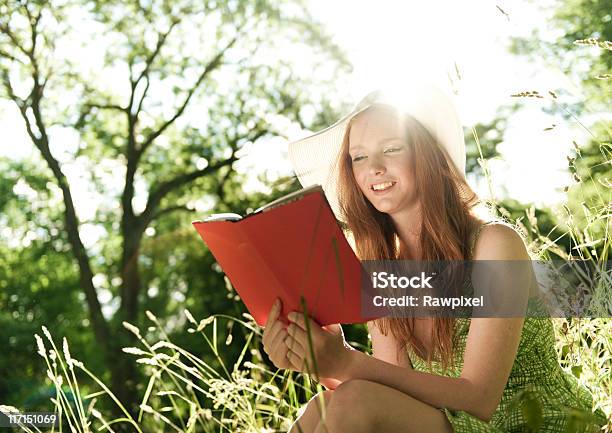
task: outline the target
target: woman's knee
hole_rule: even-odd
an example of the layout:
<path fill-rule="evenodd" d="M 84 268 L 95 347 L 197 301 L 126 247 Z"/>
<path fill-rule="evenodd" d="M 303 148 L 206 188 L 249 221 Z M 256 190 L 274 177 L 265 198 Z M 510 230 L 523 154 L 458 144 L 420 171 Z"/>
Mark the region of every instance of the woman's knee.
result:
<path fill-rule="evenodd" d="M 300 432 L 309 433 L 313 431 L 320 421 L 325 411 L 325 408 L 328 404 L 331 398 L 333 391 L 329 390 L 326 390 L 314 396 L 298 411 L 298 415 L 296 420 L 289 432 L 289 433 Z"/>
<path fill-rule="evenodd" d="M 325 425 L 330 433 L 334 433 L 348 431 L 352 432 L 365 431 L 371 431 L 373 420 L 371 409 L 368 402 L 368 392 L 369 382 L 362 380 L 352 380 L 341 383 L 334 391 L 333 396 L 326 407 L 325 420 Z"/>
<path fill-rule="evenodd" d="M 362 404 L 369 393 L 368 389 L 372 383 L 365 380 L 348 380 L 339 385 L 334 392 L 334 406 L 340 408 L 353 409 Z"/>
<path fill-rule="evenodd" d="M 307 409 L 310 408 L 314 412 L 320 415 L 322 410 L 328 405 L 332 398 L 334 391 L 332 390 L 326 390 L 317 394 L 311 398 L 307 404 Z"/>

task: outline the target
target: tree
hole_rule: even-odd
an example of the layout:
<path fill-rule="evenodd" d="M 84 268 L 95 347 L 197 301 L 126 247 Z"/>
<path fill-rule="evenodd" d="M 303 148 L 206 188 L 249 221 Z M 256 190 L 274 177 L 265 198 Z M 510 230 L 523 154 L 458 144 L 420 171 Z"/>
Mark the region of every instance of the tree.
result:
<path fill-rule="evenodd" d="M 606 262 L 609 245 L 609 225 L 610 215 L 609 204 L 612 199 L 610 190 L 612 145 L 612 132 L 606 117 L 609 113 L 609 97 L 611 89 L 610 70 L 612 66 L 612 31 L 611 20 L 612 0 L 571 0 L 552 4 L 544 10 L 549 17 L 547 24 L 548 33 L 535 29 L 529 37 L 514 38 L 510 48 L 513 53 L 526 57 L 542 65 L 558 69 L 578 87 L 582 95 L 574 95 L 567 89 L 552 89 L 537 100 L 545 103 L 542 107 L 543 111 L 559 116 L 568 122 L 577 124 L 584 133 L 584 138 L 577 138 L 572 141 L 574 150 L 568 157 L 568 169 L 574 178 L 574 184 L 565 186 L 568 193 L 567 205 L 557 217 L 558 224 L 569 232 L 571 240 L 565 253 L 602 262 Z"/>
<path fill-rule="evenodd" d="M 536 63 L 558 69 L 584 92 L 584 97 L 568 102 L 568 108 L 582 114 L 595 113 L 608 110 L 610 87 L 610 70 L 612 66 L 611 42 L 612 38 L 611 14 L 612 2 L 608 0 L 570 0 L 557 2 L 541 7 L 547 16 L 546 26 L 534 29 L 529 37 L 516 37 L 511 40 L 510 51 L 515 54 L 525 56 Z M 551 112 L 562 112 L 567 118 L 571 117 L 566 110 L 558 107 Z M 566 89 L 558 89 L 558 95 L 565 95 L 569 93 Z M 598 48 L 588 49 L 589 46 Z"/>
<path fill-rule="evenodd" d="M 88 316 L 81 306 L 83 293 L 79 290 L 77 269 L 71 256 L 66 254 L 68 244 L 65 232 L 61 230 L 62 212 L 57 206 L 53 206 L 55 191 L 46 187 L 46 183 L 53 180 L 40 174 L 40 169 L 29 161 L 16 161 L 0 158 L 0 274 L 0 340 L 5 346 L 0 362 L 0 400 L 7 402 L 28 402 L 28 409 L 33 409 L 36 404 L 36 395 L 45 394 L 45 389 L 40 378 L 45 376 L 43 365 L 32 354 L 36 353 L 36 345 L 31 335 L 40 331 L 40 324 L 52 324 L 57 335 L 68 336 L 76 351 L 91 360 L 93 369 L 100 371 L 95 346 L 88 344 Z M 48 403 L 39 409 L 48 410 Z"/>
<path fill-rule="evenodd" d="M 333 95 L 332 81 L 348 66 L 343 55 L 300 2 L 235 1 L 209 2 L 155 0 L 151 1 L 21 1 L 3 0 L 0 4 L 0 74 L 3 89 L 0 97 L 12 101 L 19 110 L 29 137 L 48 169 L 46 174 L 59 189 L 63 210 L 62 225 L 79 273 L 79 288 L 84 294 L 92 330 L 111 372 L 114 393 L 125 403 L 135 403 L 132 384 L 135 377 L 133 362 L 121 356 L 121 347 L 129 344 L 130 334 L 120 331 L 122 321 L 138 323 L 144 297 L 141 271 L 142 245 L 146 230 L 174 214 L 201 206 L 203 197 L 214 203 L 224 200 L 225 186 L 236 176 L 234 167 L 244 146 L 266 137 L 283 134 L 282 118 L 308 126 L 302 118 L 302 108 L 309 104 L 325 104 L 324 94 Z M 98 204 L 93 217 L 88 220 L 82 217 L 74 190 L 76 180 L 87 183 Z M 116 313 L 105 316 L 99 297 L 101 288 L 110 291 L 119 302 Z M 84 242 L 85 225 L 103 232 L 94 255 Z M 300 46 L 306 65 L 297 66 L 298 56 L 289 56 Z M 88 176 L 81 180 L 70 174 L 70 165 Z M 90 55 L 83 63 L 77 56 Z"/>

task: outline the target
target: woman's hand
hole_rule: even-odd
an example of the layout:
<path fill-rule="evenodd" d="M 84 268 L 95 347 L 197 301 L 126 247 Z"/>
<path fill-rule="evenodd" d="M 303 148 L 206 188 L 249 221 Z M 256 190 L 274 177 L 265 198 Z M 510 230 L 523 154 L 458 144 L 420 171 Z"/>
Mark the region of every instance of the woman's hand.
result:
<path fill-rule="evenodd" d="M 269 358 L 277 368 L 282 369 L 292 368 L 293 369 L 287 357 L 288 349 L 285 340 L 288 335 L 284 324 L 278 319 L 281 311 L 282 311 L 280 299 L 277 299 L 273 305 L 268 316 L 263 335 L 263 347 Z"/>
<path fill-rule="evenodd" d="M 281 311 L 282 311 L 280 299 L 277 299 L 271 309 L 264 329 L 263 338 L 263 344 L 264 350 L 274 365 L 280 369 L 288 369 L 299 372 L 314 373 L 312 369 L 308 370 L 305 363 L 306 357 L 306 353 L 302 350 L 298 349 L 298 344 L 294 337 L 290 336 L 282 321 L 278 320 Z M 310 320 L 311 332 L 316 332 L 328 334 L 333 339 L 337 340 L 347 350 L 354 350 L 345 343 L 343 334 L 340 325 L 335 325 L 321 328 L 314 322 Z M 314 377 L 318 381 L 329 389 L 334 389 L 342 382 L 332 377 L 321 374 Z M 308 338 L 305 329 L 305 323 L 303 315 L 294 312 L 300 320 L 292 326 L 299 327 L 302 323 L 304 328 L 298 328 L 303 332 L 299 332 L 297 327 L 294 332 L 295 338 Z M 326 366 L 328 362 L 325 358 L 317 362 L 317 368 L 320 373 L 319 362 L 321 362 Z M 316 339 L 317 343 L 321 340 L 324 344 L 328 344 L 324 334 L 322 339 Z M 294 352 L 290 352 L 288 345 L 293 345 Z M 294 354 L 291 358 L 294 362 L 289 359 L 289 353 Z M 308 347 L 307 342 L 305 345 L 299 347 Z M 311 361 L 308 365 L 313 365 Z M 329 369 L 324 368 L 325 372 Z"/>
<path fill-rule="evenodd" d="M 309 340 L 305 316 L 298 312 L 293 312 L 288 315 L 290 323 L 287 329 L 288 335 L 286 339 L 286 345 L 289 350 L 286 356 L 290 364 L 299 371 L 314 375 L 315 379 L 324 378 L 333 378 L 338 379 L 347 369 L 350 359 L 350 354 L 354 349 L 346 343 L 341 326 L 337 324 L 322 327 L 308 317 L 308 327 L 311 335 Z M 310 347 L 309 341 L 313 344 Z"/>

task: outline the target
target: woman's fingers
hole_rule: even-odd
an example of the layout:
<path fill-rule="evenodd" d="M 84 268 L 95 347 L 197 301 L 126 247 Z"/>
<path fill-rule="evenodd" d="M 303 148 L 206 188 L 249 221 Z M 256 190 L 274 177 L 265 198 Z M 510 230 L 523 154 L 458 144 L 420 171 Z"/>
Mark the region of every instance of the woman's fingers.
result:
<path fill-rule="evenodd" d="M 280 313 L 281 300 L 278 297 L 274 302 L 270 310 L 265 326 L 266 329 L 273 323 L 276 321 Z"/>
<path fill-rule="evenodd" d="M 290 350 L 289 350 L 286 356 L 287 359 L 289 363 L 294 370 L 302 372 L 303 370 L 303 358 L 298 355 Z"/>
<path fill-rule="evenodd" d="M 295 338 L 289 333 L 289 327 L 288 330 L 288 335 L 285 340 L 286 344 L 287 345 L 289 349 L 298 354 L 304 354 L 305 352 L 305 348 L 306 346 L 302 344 Z"/>
<path fill-rule="evenodd" d="M 278 332 L 280 322 L 277 320 L 281 310 L 281 303 L 280 299 L 276 299 L 271 309 L 266 322 L 265 326 L 262 341 L 265 347 L 269 343 L 270 339 L 274 337 L 276 332 Z"/>
<path fill-rule="evenodd" d="M 303 372 L 307 369 L 305 367 L 306 365 L 306 358 L 301 354 L 294 352 L 291 348 L 287 353 L 287 359 L 293 368 L 295 370 Z"/>
<path fill-rule="evenodd" d="M 288 362 L 286 357 L 288 349 L 284 341 L 287 335 L 286 330 L 280 330 L 271 345 L 270 353 L 269 357 L 278 368 L 288 368 Z"/>
<path fill-rule="evenodd" d="M 290 321 L 294 323 L 298 326 L 305 330 L 307 329 L 305 320 L 304 315 L 303 313 L 294 311 L 294 312 L 289 313 L 287 317 Z"/>
<path fill-rule="evenodd" d="M 295 325 L 291 325 L 288 329 L 288 335 L 285 342 L 288 349 L 287 358 L 294 369 L 300 371 L 309 373 L 306 369 L 306 361 L 309 357 L 306 349 L 308 347 L 306 339 L 306 332 Z"/>
<path fill-rule="evenodd" d="M 276 321 L 270 324 L 265 328 L 262 340 L 264 347 L 269 347 L 271 341 L 282 327 L 282 323 L 280 321 Z"/>
<path fill-rule="evenodd" d="M 282 329 L 275 335 L 275 336 L 273 340 L 271 340 L 270 347 L 271 354 L 274 354 L 278 352 L 279 346 L 279 345 L 284 344 L 284 339 L 286 338 L 287 334 L 286 330 Z"/>
<path fill-rule="evenodd" d="M 305 317 L 303 313 L 297 312 L 291 312 L 288 315 L 288 320 L 294 324 L 305 332 L 310 331 L 312 336 L 317 336 L 321 335 L 324 331 L 322 327 L 312 319 L 309 317 Z"/>
<path fill-rule="evenodd" d="M 308 337 L 306 332 L 298 326 L 294 324 L 290 324 L 287 328 L 288 333 L 295 342 L 298 345 L 303 348 L 309 347 Z"/>

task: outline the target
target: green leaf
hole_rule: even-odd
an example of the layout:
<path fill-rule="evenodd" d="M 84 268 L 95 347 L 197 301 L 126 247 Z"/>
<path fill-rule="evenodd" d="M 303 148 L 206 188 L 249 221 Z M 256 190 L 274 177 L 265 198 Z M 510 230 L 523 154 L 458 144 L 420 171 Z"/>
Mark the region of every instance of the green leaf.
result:
<path fill-rule="evenodd" d="M 582 372 L 582 366 L 573 366 L 571 369 L 572 373 L 575 377 L 579 378 Z"/>

